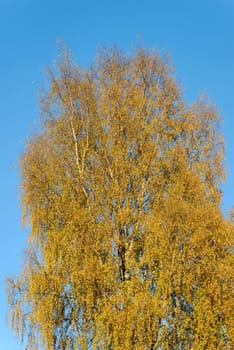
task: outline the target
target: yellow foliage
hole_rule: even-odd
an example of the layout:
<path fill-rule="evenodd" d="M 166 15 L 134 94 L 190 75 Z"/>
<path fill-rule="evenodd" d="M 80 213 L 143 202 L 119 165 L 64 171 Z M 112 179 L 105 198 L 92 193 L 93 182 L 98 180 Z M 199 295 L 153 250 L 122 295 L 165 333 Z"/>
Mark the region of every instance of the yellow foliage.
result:
<path fill-rule="evenodd" d="M 21 158 L 22 178 L 21 184 L 24 222 L 29 220 L 31 230 L 24 268 L 17 279 L 9 281 L 8 294 L 13 327 L 17 333 L 25 335 L 29 348 L 34 350 L 41 345 L 47 349 L 139 350 L 186 349 L 232 349 L 234 345 L 233 302 L 233 223 L 223 216 L 220 207 L 221 194 L 220 186 L 224 177 L 223 162 L 223 142 L 219 132 L 219 118 L 214 108 L 202 100 L 188 108 L 184 105 L 180 90 L 173 78 L 170 66 L 157 54 L 139 50 L 129 58 L 116 49 L 101 52 L 94 67 L 85 71 L 72 62 L 70 54 L 64 53 L 55 73 L 50 73 L 50 88 L 42 103 L 45 114 L 40 134 L 32 137 Z"/>

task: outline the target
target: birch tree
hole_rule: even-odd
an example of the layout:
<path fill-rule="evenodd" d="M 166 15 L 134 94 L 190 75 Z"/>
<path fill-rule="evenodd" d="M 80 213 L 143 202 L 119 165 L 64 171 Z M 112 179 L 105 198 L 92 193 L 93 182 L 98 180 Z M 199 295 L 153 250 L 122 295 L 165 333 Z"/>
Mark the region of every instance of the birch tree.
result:
<path fill-rule="evenodd" d="M 219 126 L 219 117 L 214 107 L 204 99 L 186 107 L 180 88 L 175 79 L 171 65 L 156 53 L 139 49 L 129 56 L 116 49 L 106 49 L 99 53 L 95 65 L 85 70 L 72 61 L 70 52 L 64 52 L 54 72 L 50 72 L 48 92 L 42 102 L 43 120 L 41 130 L 28 141 L 20 161 L 22 173 L 21 187 L 22 193 L 23 221 L 29 224 L 31 229 L 23 267 L 19 276 L 8 280 L 8 292 L 11 325 L 26 342 L 28 349 L 65 350 L 130 350 L 177 350 L 234 349 L 233 300 L 233 224 L 221 211 L 221 186 L 225 175 L 223 165 L 223 142 Z"/>

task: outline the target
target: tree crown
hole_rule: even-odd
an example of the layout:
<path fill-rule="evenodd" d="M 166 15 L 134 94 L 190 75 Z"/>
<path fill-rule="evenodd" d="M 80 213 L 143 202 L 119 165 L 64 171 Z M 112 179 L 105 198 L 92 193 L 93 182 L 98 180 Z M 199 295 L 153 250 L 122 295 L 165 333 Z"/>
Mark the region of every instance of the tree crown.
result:
<path fill-rule="evenodd" d="M 223 160 L 223 142 L 219 129 L 219 117 L 214 107 L 203 99 L 186 108 L 180 89 L 173 76 L 171 66 L 158 54 L 139 49 L 130 57 L 116 49 L 101 51 L 93 68 L 84 69 L 73 63 L 69 52 L 64 52 L 55 72 L 50 72 L 49 90 L 42 102 L 44 117 L 41 131 L 28 142 L 21 158 L 22 179 L 21 183 L 24 218 L 29 220 L 31 228 L 29 247 L 21 274 L 17 279 L 9 281 L 8 291 L 13 328 L 27 338 L 28 346 L 35 350 L 39 343 L 47 349 L 120 349 L 231 349 L 233 342 L 232 300 L 233 264 L 233 224 L 223 217 L 220 207 L 221 196 L 220 185 L 224 177 Z"/>

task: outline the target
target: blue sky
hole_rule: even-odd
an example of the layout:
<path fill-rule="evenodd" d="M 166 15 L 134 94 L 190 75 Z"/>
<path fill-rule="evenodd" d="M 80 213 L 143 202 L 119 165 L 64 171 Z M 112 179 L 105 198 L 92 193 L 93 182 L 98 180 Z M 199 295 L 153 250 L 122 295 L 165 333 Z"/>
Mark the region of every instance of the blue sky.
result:
<path fill-rule="evenodd" d="M 228 173 L 227 183 L 222 187 L 224 192 L 223 207 L 224 212 L 233 205 L 234 181 L 234 156 L 233 152 L 234 120 L 234 0 L 121 0 L 115 1 L 105 0 L 20 0 L 0 0 L 0 119 L 1 123 L 0 152 L 1 166 L 0 177 L 0 222 L 1 226 L 0 265 L 0 350 L 21 350 L 20 342 L 13 335 L 5 321 L 7 306 L 5 291 L 5 278 L 7 274 L 18 274 L 23 258 L 22 252 L 26 244 L 26 232 L 22 230 L 20 219 L 19 187 L 19 172 L 17 168 L 17 160 L 24 146 L 26 140 L 38 125 L 39 114 L 37 104 L 37 95 L 41 86 L 46 86 L 45 78 L 45 68 L 52 65 L 57 53 L 56 39 L 62 38 L 72 50 L 76 60 L 83 65 L 88 65 L 93 59 L 99 46 L 115 44 L 128 52 L 136 44 L 142 44 L 147 47 L 156 47 L 162 53 L 169 53 L 176 70 L 176 74 L 181 83 L 186 101 L 193 101 L 203 90 L 216 103 L 223 118 L 223 130 L 226 143 L 226 166 Z"/>

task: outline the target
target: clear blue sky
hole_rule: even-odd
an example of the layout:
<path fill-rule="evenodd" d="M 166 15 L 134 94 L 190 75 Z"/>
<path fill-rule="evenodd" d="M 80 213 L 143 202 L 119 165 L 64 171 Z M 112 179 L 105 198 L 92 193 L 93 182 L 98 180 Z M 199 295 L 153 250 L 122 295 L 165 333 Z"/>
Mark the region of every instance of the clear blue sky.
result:
<path fill-rule="evenodd" d="M 34 129 L 38 120 L 37 93 L 41 84 L 45 84 L 44 77 L 45 68 L 51 65 L 57 51 L 55 42 L 57 38 L 62 38 L 74 52 L 75 57 L 82 65 L 91 62 L 98 47 L 102 45 L 116 44 L 128 52 L 135 43 L 143 44 L 147 47 L 156 47 L 163 53 L 169 53 L 176 68 L 177 76 L 181 82 L 186 100 L 194 100 L 200 92 L 206 91 L 208 95 L 218 106 L 224 119 L 223 128 L 227 148 L 226 155 L 226 165 L 228 172 L 227 182 L 223 188 L 224 192 L 223 207 L 225 211 L 234 204 L 234 156 L 233 152 L 234 120 L 234 0 L 120 0 L 116 1 L 104 0 L 0 0 L 0 117 L 1 121 L 0 154 L 1 158 L 0 185 L 0 224 L 1 229 L 0 260 L 0 350 L 19 350 L 23 349 L 5 324 L 5 316 L 7 308 L 4 282 L 6 274 L 15 274 L 19 271 L 22 260 L 22 252 L 26 243 L 26 233 L 22 231 L 20 220 L 19 195 L 18 186 L 19 174 L 16 168 L 17 160 L 26 139 Z"/>

